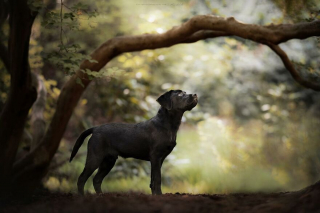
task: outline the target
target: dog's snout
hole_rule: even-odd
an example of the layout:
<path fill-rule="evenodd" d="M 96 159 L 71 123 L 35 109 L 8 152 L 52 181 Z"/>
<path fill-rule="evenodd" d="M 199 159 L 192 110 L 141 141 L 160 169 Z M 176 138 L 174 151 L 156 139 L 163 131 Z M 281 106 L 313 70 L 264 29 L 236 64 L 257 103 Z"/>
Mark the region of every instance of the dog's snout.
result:
<path fill-rule="evenodd" d="M 197 98 L 197 94 L 195 94 L 191 95 L 195 98 Z"/>

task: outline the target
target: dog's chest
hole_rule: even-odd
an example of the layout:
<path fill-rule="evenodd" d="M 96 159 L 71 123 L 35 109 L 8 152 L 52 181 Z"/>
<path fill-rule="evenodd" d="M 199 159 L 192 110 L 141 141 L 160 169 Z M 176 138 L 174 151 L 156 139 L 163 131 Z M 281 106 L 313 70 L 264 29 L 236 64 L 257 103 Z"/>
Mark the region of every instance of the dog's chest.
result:
<path fill-rule="evenodd" d="M 166 143 L 162 143 L 162 144 L 157 146 L 156 149 L 158 153 L 162 153 L 160 155 L 165 157 L 170 154 L 176 145 L 176 143 L 174 142 L 164 142 Z"/>
<path fill-rule="evenodd" d="M 175 140 L 174 142 L 171 142 L 167 144 L 167 150 L 170 152 L 173 150 L 176 145 L 176 144 Z"/>
<path fill-rule="evenodd" d="M 170 154 L 176 145 L 176 136 L 175 132 L 169 131 L 165 131 L 167 132 L 161 132 L 161 133 L 156 135 L 156 138 L 152 141 L 154 146 L 153 147 L 152 149 L 159 153 L 163 153 L 160 155 L 168 156 L 166 155 Z"/>
<path fill-rule="evenodd" d="M 176 132 L 173 132 L 169 131 L 171 132 L 167 131 L 169 132 L 164 133 L 160 135 L 159 134 L 159 139 L 161 138 L 162 141 L 167 144 L 173 146 L 171 145 L 176 145 L 176 136 L 177 136 Z"/>
<path fill-rule="evenodd" d="M 168 138 L 165 143 L 165 147 L 166 151 L 171 152 L 176 145 L 176 135 L 175 133 L 171 133 L 169 134 L 168 134 L 167 138 Z"/>

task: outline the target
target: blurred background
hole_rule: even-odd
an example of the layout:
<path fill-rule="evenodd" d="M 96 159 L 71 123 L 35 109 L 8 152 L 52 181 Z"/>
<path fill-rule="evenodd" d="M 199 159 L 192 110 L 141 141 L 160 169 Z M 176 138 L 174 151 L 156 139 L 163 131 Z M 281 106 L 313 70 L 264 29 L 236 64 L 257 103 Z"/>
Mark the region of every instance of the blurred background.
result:
<path fill-rule="evenodd" d="M 184 114 L 183 121 L 177 137 L 177 146 L 165 161 L 162 170 L 163 192 L 216 193 L 284 191 L 296 190 L 311 184 L 320 178 L 320 94 L 301 87 L 294 81 L 277 56 L 266 46 L 236 37 L 224 37 L 201 41 L 191 44 L 182 44 L 167 48 L 122 54 L 111 61 L 103 70 L 104 75 L 96 77 L 87 89 L 74 112 L 49 172 L 44 181 L 44 186 L 52 191 L 75 192 L 77 179 L 83 169 L 86 156 L 86 142 L 81 148 L 73 162 L 69 163 L 70 151 L 81 132 L 90 127 L 112 122 L 127 122 L 134 123 L 144 121 L 154 116 L 159 108 L 156 98 L 170 89 L 181 89 L 189 93 L 198 93 L 199 105 L 191 111 Z M 56 102 L 62 86 L 77 67 L 82 59 L 107 40 L 117 36 L 150 33 L 162 33 L 186 21 L 194 15 L 209 14 L 225 17 L 234 16 L 237 20 L 247 23 L 263 25 L 309 21 L 319 17 L 320 2 L 315 0 L 282 1 L 278 0 L 241 0 L 237 1 L 225 0 L 212 1 L 202 0 L 129 0 L 63 0 L 64 4 L 72 9 L 63 7 L 63 34 L 60 29 L 59 16 L 61 2 L 58 0 L 51 10 L 36 19 L 31 39 L 30 60 L 32 71 L 40 75 L 46 90 L 46 100 L 44 119 L 49 122 L 54 113 Z M 103 191 L 138 191 L 149 193 L 150 171 L 150 162 L 119 158 L 115 166 L 103 183 Z M 318 75 L 320 66 L 319 41 L 316 37 L 304 40 L 293 40 L 280 45 L 306 78 Z M 10 80 L 10 76 L 0 61 L 0 108 L 2 108 L 7 96 Z M 60 45 L 61 38 L 68 50 L 74 54 L 73 59 L 63 57 Z M 23 156 L 30 146 L 27 136 L 20 148 L 18 156 Z M 86 190 L 93 193 L 92 178 L 86 184 Z M 0 39 L 7 39 L 5 32 Z M 30 123 L 26 128 L 27 133 L 30 127 Z"/>

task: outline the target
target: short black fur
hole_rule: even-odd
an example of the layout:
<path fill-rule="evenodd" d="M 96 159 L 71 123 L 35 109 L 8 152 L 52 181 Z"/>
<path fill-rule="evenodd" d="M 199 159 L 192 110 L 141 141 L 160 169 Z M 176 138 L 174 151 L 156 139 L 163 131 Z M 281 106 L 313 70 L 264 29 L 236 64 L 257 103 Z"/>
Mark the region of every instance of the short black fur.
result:
<path fill-rule="evenodd" d="M 70 161 L 71 162 L 86 137 L 91 134 L 93 134 L 88 143 L 88 149 L 85 167 L 78 180 L 78 192 L 84 195 L 84 186 L 87 180 L 98 167 L 99 169 L 93 180 L 93 184 L 96 192 L 101 194 L 101 183 L 105 176 L 110 172 L 119 156 L 126 158 L 130 157 L 151 162 L 151 182 L 150 187 L 153 194 L 162 194 L 161 187 L 161 167 L 164 160 L 172 151 L 176 144 L 176 137 L 181 121 L 184 112 L 190 110 L 198 104 L 197 94 L 187 94 L 180 90 L 172 90 L 160 96 L 157 100 L 161 106 L 156 116 L 147 121 L 136 124 L 112 123 L 91 128 L 83 132 L 78 138 L 71 154 Z"/>

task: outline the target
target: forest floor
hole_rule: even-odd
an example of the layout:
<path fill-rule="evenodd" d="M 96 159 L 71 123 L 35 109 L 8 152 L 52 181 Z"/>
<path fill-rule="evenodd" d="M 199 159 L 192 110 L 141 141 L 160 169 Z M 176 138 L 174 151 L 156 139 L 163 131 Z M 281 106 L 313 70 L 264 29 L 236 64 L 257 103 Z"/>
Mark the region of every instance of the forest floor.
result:
<path fill-rule="evenodd" d="M 185 213 L 192 212 L 274 212 L 320 212 L 320 202 L 318 196 L 314 197 L 314 192 L 310 193 L 307 191 L 302 192 L 262 193 L 247 194 L 243 193 L 223 195 L 217 194 L 210 195 L 202 194 L 186 194 L 182 193 L 170 194 L 166 194 L 159 196 L 155 196 L 139 193 L 105 193 L 100 195 L 90 194 L 83 196 L 74 194 L 50 193 L 31 197 L 26 201 L 12 201 L 6 204 L 2 203 L 1 213 L 7 213 L 20 212 L 27 213 L 32 212 L 47 213 L 96 212 L 122 212 L 126 213 L 131 212 L 137 212 L 141 213 L 148 212 L 162 212 L 167 213 L 174 212 L 176 213 L 181 212 Z"/>

